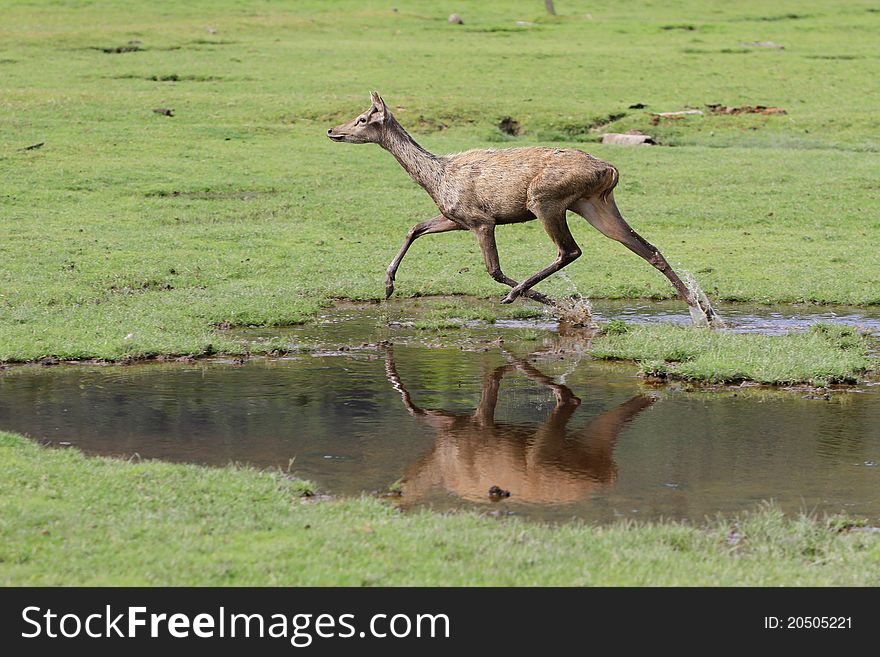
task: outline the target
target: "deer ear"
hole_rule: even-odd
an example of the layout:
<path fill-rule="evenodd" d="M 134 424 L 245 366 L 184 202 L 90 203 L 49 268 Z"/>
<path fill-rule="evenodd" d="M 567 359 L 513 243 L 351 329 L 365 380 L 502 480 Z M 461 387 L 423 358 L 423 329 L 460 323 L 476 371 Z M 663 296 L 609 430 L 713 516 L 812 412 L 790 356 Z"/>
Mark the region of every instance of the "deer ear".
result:
<path fill-rule="evenodd" d="M 374 91 L 370 93 L 373 104 L 376 108 L 383 116 L 386 115 L 386 106 L 383 99 L 381 97 L 378 92 Z"/>

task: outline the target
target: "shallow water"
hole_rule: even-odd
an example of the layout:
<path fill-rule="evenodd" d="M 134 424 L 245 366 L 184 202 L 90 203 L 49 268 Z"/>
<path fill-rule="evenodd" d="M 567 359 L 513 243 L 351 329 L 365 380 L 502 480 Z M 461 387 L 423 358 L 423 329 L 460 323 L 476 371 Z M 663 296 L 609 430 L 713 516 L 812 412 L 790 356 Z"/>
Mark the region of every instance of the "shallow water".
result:
<path fill-rule="evenodd" d="M 726 325 L 724 330 L 737 333 L 761 333 L 771 335 L 780 335 L 792 331 L 805 331 L 814 323 L 825 322 L 857 327 L 871 334 L 880 335 L 880 307 L 859 308 L 823 305 L 778 305 L 768 306 L 756 304 L 716 304 L 716 309 Z M 680 301 L 647 302 L 643 301 L 598 301 L 593 304 L 597 320 L 620 319 L 630 322 L 641 323 L 663 321 L 686 325 L 691 323 L 690 315 Z"/>
<path fill-rule="evenodd" d="M 128 366 L 17 367 L 0 374 L 0 429 L 23 432 L 42 442 L 68 442 L 88 453 L 221 465 L 233 462 L 286 470 L 315 481 L 321 489 L 340 496 L 384 490 L 398 482 L 404 494 L 396 502 L 406 507 L 475 508 L 553 520 L 575 517 L 603 522 L 622 517 L 691 519 L 754 508 L 759 501 L 773 499 L 788 511 L 846 512 L 880 521 L 880 385 L 832 393 L 830 400 L 810 398 L 807 392 L 747 388 L 716 391 L 689 391 L 679 386 L 647 387 L 630 366 L 599 363 L 584 356 L 584 338 L 551 332 L 552 322 L 518 322 L 449 332 L 450 338 L 415 330 L 386 306 L 352 307 L 328 315 L 323 326 L 239 332 L 243 339 L 275 339 L 314 345 L 315 352 L 286 359 L 256 360 L 239 366 L 223 361 Z M 686 318 L 686 310 L 643 304 L 595 304 L 601 318 L 625 316 L 631 321 Z M 733 330 L 784 322 L 813 322 L 792 310 L 736 313 L 720 309 Z M 879 317 L 851 312 L 835 316 L 867 327 Z M 510 498 L 489 498 L 493 485 L 510 492 Z M 524 326 L 532 329 L 528 340 L 521 339 Z"/>

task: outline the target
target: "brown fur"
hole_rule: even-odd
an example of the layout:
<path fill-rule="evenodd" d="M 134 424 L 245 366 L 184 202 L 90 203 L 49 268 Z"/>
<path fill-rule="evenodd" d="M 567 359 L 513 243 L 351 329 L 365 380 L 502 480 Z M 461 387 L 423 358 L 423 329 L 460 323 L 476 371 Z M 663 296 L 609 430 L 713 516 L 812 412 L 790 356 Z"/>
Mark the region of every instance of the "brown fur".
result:
<path fill-rule="evenodd" d="M 553 303 L 548 297 L 531 289 L 536 284 L 578 258 L 582 254 L 568 227 L 566 214 L 569 210 L 579 214 L 606 236 L 618 241 L 653 265 L 669 279 L 682 299 L 693 309 L 698 309 L 710 324 L 715 315 L 710 307 L 690 292 L 659 251 L 634 231 L 624 220 L 615 203 L 613 194 L 619 175 L 615 167 L 580 150 L 543 147 L 477 150 L 437 157 L 419 146 L 395 119 L 379 95 L 373 91 L 371 107 L 353 120 L 327 131 L 330 139 L 352 143 L 377 143 L 391 153 L 412 178 L 426 190 L 440 210 L 440 215 L 413 226 L 386 273 L 386 299 L 392 294 L 397 270 L 411 243 L 423 235 L 458 230 L 468 230 L 474 233 L 482 251 L 487 270 L 494 279 L 512 288 L 501 303 L 510 303 L 521 295 L 545 303 Z M 494 234 L 495 226 L 523 222 L 538 219 L 557 248 L 557 257 L 553 263 L 519 283 L 505 275 L 501 269 Z"/>

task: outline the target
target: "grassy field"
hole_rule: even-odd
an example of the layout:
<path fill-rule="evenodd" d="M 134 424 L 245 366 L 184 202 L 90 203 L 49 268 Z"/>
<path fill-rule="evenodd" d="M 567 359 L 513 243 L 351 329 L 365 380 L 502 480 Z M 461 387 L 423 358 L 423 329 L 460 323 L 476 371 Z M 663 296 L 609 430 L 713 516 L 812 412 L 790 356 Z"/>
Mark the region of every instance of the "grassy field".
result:
<path fill-rule="evenodd" d="M 0 27 L 0 162 L 5 178 L 0 201 L 0 361 L 33 360 L 47 355 L 75 358 L 236 350 L 214 327 L 219 324 L 281 324 L 306 321 L 331 297 L 379 298 L 385 268 L 411 224 L 435 214 L 430 200 L 380 148 L 333 144 L 325 136 L 326 129 L 366 108 L 369 89 L 379 88 L 403 125 L 435 153 L 481 146 L 544 144 L 578 145 L 616 164 L 622 173 L 618 201 L 635 228 L 660 247 L 673 264 L 691 271 L 714 299 L 880 304 L 880 228 L 876 182 L 880 173 L 876 36 L 880 15 L 869 2 L 705 3 L 616 3 L 600 9 L 588 2 L 559 2 L 557 19 L 545 16 L 540 2 L 396 2 L 397 13 L 385 2 L 208 3 L 42 2 L 4 2 Z M 575 217 L 571 223 L 586 255 L 567 269 L 570 282 L 554 276 L 541 289 L 597 297 L 670 297 L 673 289 L 655 270 Z M 471 235 L 455 233 L 422 239 L 401 267 L 396 295 L 466 294 L 500 298 L 506 292 L 486 275 Z M 520 278 L 549 263 L 555 252 L 540 227 L 532 222 L 498 231 L 502 265 Z M 602 130 L 643 129 L 665 146 L 630 148 L 580 142 L 599 139 L 590 127 L 623 114 Z M 770 105 L 785 108 L 787 115 L 714 115 L 705 103 Z M 651 111 L 675 111 L 693 105 L 707 114 L 651 125 Z M 520 136 L 505 135 L 496 126 L 507 116 L 520 124 Z M 464 27 L 445 23 L 453 9 L 464 16 Z M 767 40 L 785 49 L 742 45 Z"/>
<path fill-rule="evenodd" d="M 12 434 L 0 434 L 0 461 L 5 475 L 0 479 L 0 585 L 751 585 L 880 585 L 880 536 L 860 531 L 848 519 L 787 518 L 771 507 L 735 519 L 713 520 L 701 527 L 670 523 L 636 525 L 623 523 L 604 527 L 575 524 L 549 526 L 510 519 L 499 520 L 473 514 L 397 513 L 390 503 L 369 499 L 309 502 L 300 497 L 307 485 L 276 474 L 230 468 L 212 469 L 154 462 L 138 463 L 86 457 L 74 450 L 48 450 Z"/>
<path fill-rule="evenodd" d="M 433 152 L 540 144 L 579 147 L 615 164 L 622 174 L 616 200 L 636 230 L 662 249 L 673 266 L 693 273 L 713 300 L 880 304 L 880 169 L 879 10 L 872 1 L 616 2 L 557 1 L 558 17 L 545 16 L 542 2 L 361 0 L 275 2 L 6 0 L 0 17 L 0 362 L 240 352 L 244 346 L 217 327 L 305 323 L 335 298 L 378 299 L 384 294 L 384 271 L 410 226 L 437 213 L 431 201 L 379 147 L 333 144 L 325 130 L 367 108 L 369 91 L 378 88 L 401 123 Z M 301 503 L 302 484 L 266 473 L 150 463 L 132 464 L 42 449 L 17 436 L 0 435 L 0 584 L 880 584 L 880 546 L 875 535 L 838 531 L 840 522 L 784 517 L 772 509 L 698 528 L 674 524 L 549 527 L 470 515 L 400 514 L 376 499 Z M 675 378 L 848 381 L 869 364 L 860 338 L 820 334 L 782 338 L 701 334 L 671 327 L 632 328 L 596 342 L 596 356 L 641 361 L 644 372 Z M 575 217 L 570 223 L 585 256 L 539 288 L 552 295 L 622 298 L 670 298 L 673 290 L 655 270 Z M 487 276 L 472 236 L 452 233 L 424 238 L 414 246 L 397 277 L 397 296 L 466 294 L 499 299 L 507 292 Z M 504 271 L 519 279 L 548 264 L 556 254 L 541 227 L 534 222 L 498 231 Z M 632 129 L 652 134 L 661 146 L 632 148 L 598 144 L 601 132 Z M 786 114 L 714 114 L 709 104 L 780 106 Z M 439 327 L 469 313 L 453 302 L 426 320 Z M 694 107 L 704 115 L 658 120 L 650 114 Z M 465 18 L 462 27 L 445 22 L 453 10 Z M 524 311 L 518 305 L 482 319 Z"/>

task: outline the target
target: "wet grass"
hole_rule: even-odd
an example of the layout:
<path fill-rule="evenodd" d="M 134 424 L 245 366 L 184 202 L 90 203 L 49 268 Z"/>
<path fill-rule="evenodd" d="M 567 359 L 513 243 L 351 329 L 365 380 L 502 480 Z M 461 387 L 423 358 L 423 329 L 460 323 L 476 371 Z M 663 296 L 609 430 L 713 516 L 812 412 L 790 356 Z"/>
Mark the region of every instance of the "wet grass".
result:
<path fill-rule="evenodd" d="M 870 345 L 867 337 L 852 328 L 827 324 L 815 324 L 808 333 L 793 333 L 783 336 L 727 333 L 667 325 L 629 325 L 612 321 L 606 334 L 593 342 L 590 352 L 594 357 L 612 360 L 629 360 L 638 362 L 643 374 L 652 378 L 690 380 L 711 383 L 734 383 L 748 380 L 766 384 L 784 384 L 807 383 L 818 386 L 840 383 L 853 383 L 859 380 L 860 375 L 876 364 L 869 356 Z"/>
<path fill-rule="evenodd" d="M 580 145 L 620 168 L 619 205 L 635 227 L 676 265 L 692 272 L 713 299 L 880 304 L 880 227 L 875 183 L 880 175 L 876 121 L 880 100 L 876 79 L 880 63 L 869 37 L 880 27 L 880 16 L 858 3 L 784 2 L 770 14 L 759 1 L 706 6 L 695 2 L 656 5 L 567 2 L 556 19 L 544 17 L 540 3 L 461 2 L 467 30 L 445 23 L 447 12 L 426 1 L 399 2 L 396 14 L 383 2 L 163 3 L 161 10 L 144 3 L 6 2 L 0 49 L 0 131 L 9 136 L 0 151 L 5 183 L 0 197 L 0 361 L 55 357 L 116 359 L 162 353 L 184 354 L 241 349 L 213 329 L 219 325 L 277 325 L 307 321 L 331 298 L 380 299 L 385 268 L 410 225 L 435 214 L 431 201 L 380 148 L 334 144 L 325 138 L 326 128 L 363 110 L 370 88 L 380 89 L 401 121 L 430 149 L 443 153 L 498 143 Z M 569 281 L 553 276 L 540 289 L 555 295 L 579 292 L 589 298 L 667 298 L 673 293 L 663 276 L 575 218 L 571 224 L 585 255 L 567 269 Z M 417 241 L 397 277 L 397 295 L 463 294 L 500 299 L 506 291 L 488 277 L 471 235 L 453 232 Z M 503 267 L 519 279 L 548 264 L 556 254 L 535 222 L 498 231 Z M 651 124 L 651 113 L 707 104 L 763 104 L 787 109 L 787 115 L 697 116 Z M 597 121 L 610 130 L 642 129 L 672 148 L 598 145 Z M 744 43 L 770 40 L 786 47 L 730 54 Z M 517 125 L 515 136 L 497 128 L 504 118 Z M 539 24 L 517 28 L 517 19 Z"/>
<path fill-rule="evenodd" d="M 310 485 L 282 475 L 233 467 L 217 468 L 83 457 L 77 450 L 44 449 L 18 435 L 0 434 L 0 585 L 715 585 L 880 585 L 880 535 L 861 530 L 864 522 L 846 518 L 787 517 L 771 506 L 735 519 L 714 519 L 698 527 L 675 523 L 547 526 L 513 519 L 496 519 L 473 514 L 397 513 L 391 504 L 373 498 L 312 502 L 302 496 Z"/>

